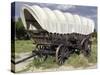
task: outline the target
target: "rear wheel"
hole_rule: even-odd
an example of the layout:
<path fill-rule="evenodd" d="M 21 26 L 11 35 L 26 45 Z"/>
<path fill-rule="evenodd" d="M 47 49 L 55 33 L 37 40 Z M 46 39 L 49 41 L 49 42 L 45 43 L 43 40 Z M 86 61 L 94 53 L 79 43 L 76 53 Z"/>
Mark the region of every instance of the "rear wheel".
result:
<path fill-rule="evenodd" d="M 89 56 L 91 55 L 91 43 L 88 41 L 87 40 L 84 44 L 84 47 L 83 52 L 84 56 L 88 57 Z"/>
<path fill-rule="evenodd" d="M 61 45 L 58 46 L 56 52 L 56 62 L 60 65 L 64 64 L 65 60 L 69 55 L 67 55 L 68 53 L 68 49 L 65 47 L 67 46 L 65 46 L 61 44 Z"/>

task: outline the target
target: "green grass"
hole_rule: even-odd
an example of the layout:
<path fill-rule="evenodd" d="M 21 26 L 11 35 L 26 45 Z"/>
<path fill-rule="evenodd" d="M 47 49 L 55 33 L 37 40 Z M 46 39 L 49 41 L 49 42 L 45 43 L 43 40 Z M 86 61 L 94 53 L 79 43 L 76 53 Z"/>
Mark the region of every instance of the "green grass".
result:
<path fill-rule="evenodd" d="M 37 59 L 36 59 L 32 61 L 31 60 L 29 64 L 25 66 L 26 67 L 21 70 L 16 72 L 16 73 L 20 73 L 25 72 L 31 70 L 32 72 L 36 70 L 37 69 L 42 69 L 43 70 L 53 68 L 58 68 L 59 67 L 56 63 L 55 61 L 54 63 L 54 59 L 56 58 L 49 56 L 51 57 L 47 57 L 49 58 L 44 62 L 41 62 Z"/>
<path fill-rule="evenodd" d="M 78 56 L 79 55 L 74 54 L 67 60 L 67 64 L 72 66 L 76 68 L 79 67 L 87 67 L 88 65 L 88 61 L 82 54 Z"/>
<path fill-rule="evenodd" d="M 79 55 L 79 56 L 75 54 L 71 55 L 72 56 L 68 59 L 66 63 L 74 67 L 88 67 L 89 65 L 89 63 L 96 64 L 97 62 L 97 45 L 96 41 L 93 41 L 91 48 L 91 56 L 87 57 L 86 58 L 83 54 Z"/>
<path fill-rule="evenodd" d="M 85 68 L 89 66 L 89 62 L 90 63 L 96 64 L 97 62 L 97 44 L 95 40 L 92 45 L 92 47 L 91 56 L 87 58 L 82 55 L 83 54 L 79 55 L 73 54 L 68 58 L 70 59 L 66 60 L 65 64 L 62 66 L 66 66 L 67 68 L 68 65 L 72 66 L 76 68 L 81 67 L 85 67 Z M 33 67 L 33 71 L 35 67 L 36 68 L 38 69 L 42 67 L 42 69 L 55 68 L 60 67 L 59 64 L 58 66 L 56 62 L 54 62 L 55 57 L 50 57 L 44 62 L 39 62 L 38 58 L 37 60 L 33 60 L 30 64 L 26 66 L 27 68 L 22 70 L 21 72 L 24 71 L 24 72 L 28 70 Z M 34 46 L 30 40 L 18 40 L 16 41 L 15 42 L 15 51 L 16 53 L 31 52 L 32 50 L 33 48 L 34 50 L 35 44 Z"/>
<path fill-rule="evenodd" d="M 92 48 L 91 55 L 88 59 L 87 57 L 89 63 L 97 63 L 97 45 L 92 45 Z"/>
<path fill-rule="evenodd" d="M 51 68 L 55 68 L 59 67 L 55 61 L 55 57 L 53 57 L 49 56 L 47 60 L 42 62 L 38 61 L 40 60 L 38 59 L 33 60 L 33 63 L 34 67 L 39 68 L 43 67 L 41 68 L 44 69 Z"/>
<path fill-rule="evenodd" d="M 16 53 L 27 52 L 31 52 L 33 50 L 34 46 L 30 40 L 16 40 L 15 43 L 15 51 Z"/>

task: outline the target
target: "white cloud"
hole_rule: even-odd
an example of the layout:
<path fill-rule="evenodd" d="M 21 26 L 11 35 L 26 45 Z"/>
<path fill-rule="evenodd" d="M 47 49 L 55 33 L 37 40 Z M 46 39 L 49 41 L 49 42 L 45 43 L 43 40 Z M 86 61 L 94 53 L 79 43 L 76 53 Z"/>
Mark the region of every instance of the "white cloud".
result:
<path fill-rule="evenodd" d="M 96 18 L 98 16 L 96 14 L 92 15 L 94 14 L 90 15 L 88 15 L 85 17 L 92 18 Z"/>
<path fill-rule="evenodd" d="M 71 5 L 57 5 L 56 8 L 62 10 L 66 10 L 71 8 L 75 8 L 75 6 Z"/>
<path fill-rule="evenodd" d="M 47 4 L 49 3 L 45 4 L 47 3 L 44 4 L 40 3 L 39 5 L 43 7 L 47 7 L 53 9 L 51 8 L 61 10 L 66 10 L 72 8 L 76 8 L 76 7 L 72 5 L 68 5 L 58 4 Z"/>

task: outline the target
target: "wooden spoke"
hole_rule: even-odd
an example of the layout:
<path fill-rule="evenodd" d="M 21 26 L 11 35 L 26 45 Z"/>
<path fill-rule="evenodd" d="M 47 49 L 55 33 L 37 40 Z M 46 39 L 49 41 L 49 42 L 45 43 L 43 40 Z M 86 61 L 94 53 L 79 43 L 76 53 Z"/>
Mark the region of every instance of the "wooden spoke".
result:
<path fill-rule="evenodd" d="M 66 53 L 66 47 L 61 44 L 62 45 L 59 45 L 56 51 L 56 62 L 60 65 L 62 65 L 65 61 L 66 55 L 65 57 Z"/>

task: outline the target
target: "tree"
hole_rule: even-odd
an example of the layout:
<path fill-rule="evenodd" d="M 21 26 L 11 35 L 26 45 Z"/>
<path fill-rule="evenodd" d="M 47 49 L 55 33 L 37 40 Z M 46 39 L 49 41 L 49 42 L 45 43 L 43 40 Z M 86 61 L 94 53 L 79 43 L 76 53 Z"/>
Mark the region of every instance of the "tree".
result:
<path fill-rule="evenodd" d="M 25 29 L 21 20 L 21 18 L 19 18 L 17 22 L 15 22 L 16 34 L 16 38 L 21 40 L 22 39 L 27 39 L 27 34 Z"/>

